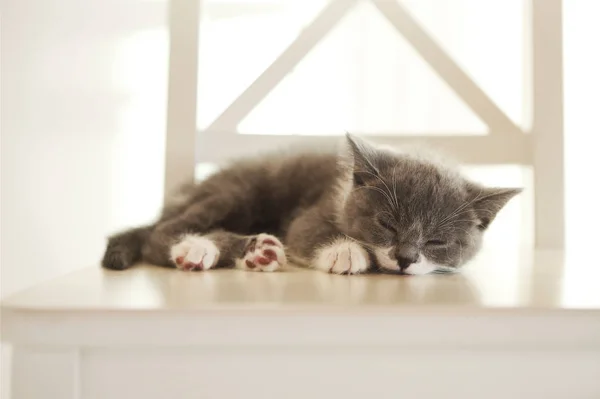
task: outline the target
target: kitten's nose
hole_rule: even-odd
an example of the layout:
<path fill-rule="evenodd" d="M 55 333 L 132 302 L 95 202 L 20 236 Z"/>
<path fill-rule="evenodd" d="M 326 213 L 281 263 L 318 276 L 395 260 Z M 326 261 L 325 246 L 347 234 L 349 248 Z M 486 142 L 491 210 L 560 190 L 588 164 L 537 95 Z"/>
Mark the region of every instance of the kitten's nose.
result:
<path fill-rule="evenodd" d="M 419 257 L 419 252 L 417 247 L 413 245 L 407 244 L 400 244 L 395 248 L 394 255 L 396 259 L 401 271 L 403 271 L 407 268 L 412 264 L 417 262 Z"/>
<path fill-rule="evenodd" d="M 418 260 L 418 258 L 414 258 L 398 257 L 397 260 L 397 262 L 399 266 L 401 271 L 402 271 L 406 270 L 409 266 L 417 262 Z"/>

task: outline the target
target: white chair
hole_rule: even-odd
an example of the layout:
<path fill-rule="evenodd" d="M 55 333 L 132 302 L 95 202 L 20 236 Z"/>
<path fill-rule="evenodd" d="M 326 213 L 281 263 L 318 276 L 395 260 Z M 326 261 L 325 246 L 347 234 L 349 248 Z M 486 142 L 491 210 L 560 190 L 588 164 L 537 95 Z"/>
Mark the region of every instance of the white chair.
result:
<path fill-rule="evenodd" d="M 528 66 L 531 73 L 531 93 L 524 93 L 531 104 L 531 129 L 526 131 L 512 122 L 494 102 L 420 26 L 399 2 L 384 0 L 365 0 L 371 2 L 437 73 L 489 128 L 489 134 L 482 136 L 426 136 L 429 142 L 448 151 L 467 163 L 488 164 L 517 164 L 531 166 L 534 173 L 534 235 L 536 248 L 562 249 L 564 245 L 563 101 L 562 84 L 562 0 L 532 0 L 527 11 L 530 19 L 531 35 L 524 39 L 530 44 Z M 239 155 L 234 146 L 251 152 L 271 145 L 289 143 L 298 139 L 292 136 L 249 136 L 237 134 L 237 126 L 257 105 L 306 55 L 340 20 L 360 0 L 332 0 L 275 61 L 203 131 L 202 146 L 197 145 L 196 119 L 198 64 L 198 36 L 202 0 L 170 0 L 170 59 L 165 194 L 181 183 L 193 180 L 196 160 L 215 162 L 225 157 Z M 373 140 L 398 145 L 417 136 L 370 136 Z M 313 140 L 333 140 L 332 136 L 318 136 Z M 226 145 L 236 139 L 238 146 Z"/>

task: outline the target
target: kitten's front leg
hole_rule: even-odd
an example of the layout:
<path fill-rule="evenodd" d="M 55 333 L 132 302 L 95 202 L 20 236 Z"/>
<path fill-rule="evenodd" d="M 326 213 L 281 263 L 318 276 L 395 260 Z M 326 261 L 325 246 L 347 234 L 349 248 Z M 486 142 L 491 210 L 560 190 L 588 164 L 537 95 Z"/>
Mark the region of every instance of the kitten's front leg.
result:
<path fill-rule="evenodd" d="M 352 240 L 345 238 L 340 238 L 331 243 L 317 249 L 315 256 L 312 263 L 315 268 L 327 272 L 337 274 L 357 274 L 365 272 L 369 269 L 370 263 L 369 255 L 362 245 Z"/>
<path fill-rule="evenodd" d="M 194 234 L 186 234 L 179 239 L 170 249 L 170 259 L 177 268 L 188 271 L 199 270 L 207 270 L 216 266 L 221 256 L 221 250 L 215 241 L 202 235 Z"/>
<path fill-rule="evenodd" d="M 286 239 L 286 244 L 292 256 L 313 268 L 330 273 L 341 274 L 356 274 L 366 272 L 370 266 L 369 254 L 361 244 L 347 237 L 339 231 L 338 227 L 321 213 L 319 207 L 315 206 L 301 214 L 291 223 Z"/>

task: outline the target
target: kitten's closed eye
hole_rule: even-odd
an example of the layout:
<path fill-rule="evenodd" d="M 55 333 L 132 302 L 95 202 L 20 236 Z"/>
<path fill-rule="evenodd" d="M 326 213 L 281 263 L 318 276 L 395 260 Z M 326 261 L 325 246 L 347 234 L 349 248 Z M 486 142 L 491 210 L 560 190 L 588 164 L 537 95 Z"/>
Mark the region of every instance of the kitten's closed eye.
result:
<path fill-rule="evenodd" d="M 448 244 L 448 242 L 443 240 L 435 239 L 433 240 L 431 240 L 427 241 L 425 245 L 432 247 L 440 247 L 447 246 Z"/>
<path fill-rule="evenodd" d="M 381 226 L 390 231 L 394 233 L 398 232 L 397 231 L 396 227 L 393 225 L 391 220 L 383 218 L 378 218 L 377 221 Z"/>

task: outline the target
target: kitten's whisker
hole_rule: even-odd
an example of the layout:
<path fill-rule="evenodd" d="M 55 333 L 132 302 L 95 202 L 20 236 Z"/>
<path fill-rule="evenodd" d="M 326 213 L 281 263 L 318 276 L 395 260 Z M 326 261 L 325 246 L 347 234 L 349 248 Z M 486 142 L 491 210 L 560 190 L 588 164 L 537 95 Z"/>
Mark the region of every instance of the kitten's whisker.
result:
<path fill-rule="evenodd" d="M 371 189 L 376 191 L 380 193 L 386 198 L 391 209 L 395 209 L 395 207 L 391 198 L 385 191 L 378 187 L 370 186 L 360 186 L 351 191 L 353 192 L 356 191 L 360 189 Z"/>
<path fill-rule="evenodd" d="M 441 220 L 439 223 L 442 223 L 449 219 L 453 217 L 455 217 L 456 214 L 480 199 L 484 199 L 488 197 L 493 195 L 494 194 L 490 194 L 483 196 L 482 197 L 483 189 L 480 189 L 480 191 L 474 198 L 469 201 L 466 202 L 458 207 L 447 217 Z"/>
<path fill-rule="evenodd" d="M 395 202 L 398 209 L 399 207 L 399 203 L 397 195 L 397 189 L 396 182 L 397 184 L 396 174 L 398 167 L 400 163 L 400 160 L 398 160 L 395 165 L 393 169 L 392 176 L 393 196 L 394 194 Z"/>
<path fill-rule="evenodd" d="M 470 241 L 470 244 L 472 244 L 476 241 L 471 233 L 471 232 L 468 231 L 464 229 L 460 228 L 456 228 L 456 230 L 458 230 L 464 232 L 468 237 Z M 459 246 L 461 243 L 461 241 L 459 241 Z"/>
<path fill-rule="evenodd" d="M 496 195 L 496 193 L 489 193 L 485 195 L 482 195 L 484 189 L 480 189 L 480 191 L 476 197 L 464 204 L 456 210 L 449 216 L 452 217 L 459 211 L 463 209 L 467 206 L 472 204 L 477 201 L 483 200 L 487 198 L 492 197 Z M 480 209 L 480 211 L 487 212 L 491 215 L 498 213 L 488 209 Z"/>
<path fill-rule="evenodd" d="M 393 194 L 386 182 L 378 175 L 368 171 L 364 171 L 367 173 L 377 178 L 385 187 L 390 195 L 390 198 L 392 207 L 398 207 L 398 205 L 397 200 L 395 203 L 392 197 L 394 195 Z"/>
<path fill-rule="evenodd" d="M 440 221 L 439 223 L 442 223 L 452 218 L 461 211 L 467 207 L 473 202 L 469 201 L 461 205 L 454 210 L 451 214 Z"/>
<path fill-rule="evenodd" d="M 471 219 L 460 219 L 458 220 L 452 220 L 448 221 L 441 225 L 439 225 L 438 224 L 437 229 L 443 229 L 450 226 L 451 227 L 455 226 L 453 225 L 460 222 L 473 222 L 473 220 Z"/>
<path fill-rule="evenodd" d="M 457 271 L 455 268 L 443 266 L 439 266 L 439 267 L 432 272 L 432 273 L 437 274 L 447 274 L 456 273 Z"/>

